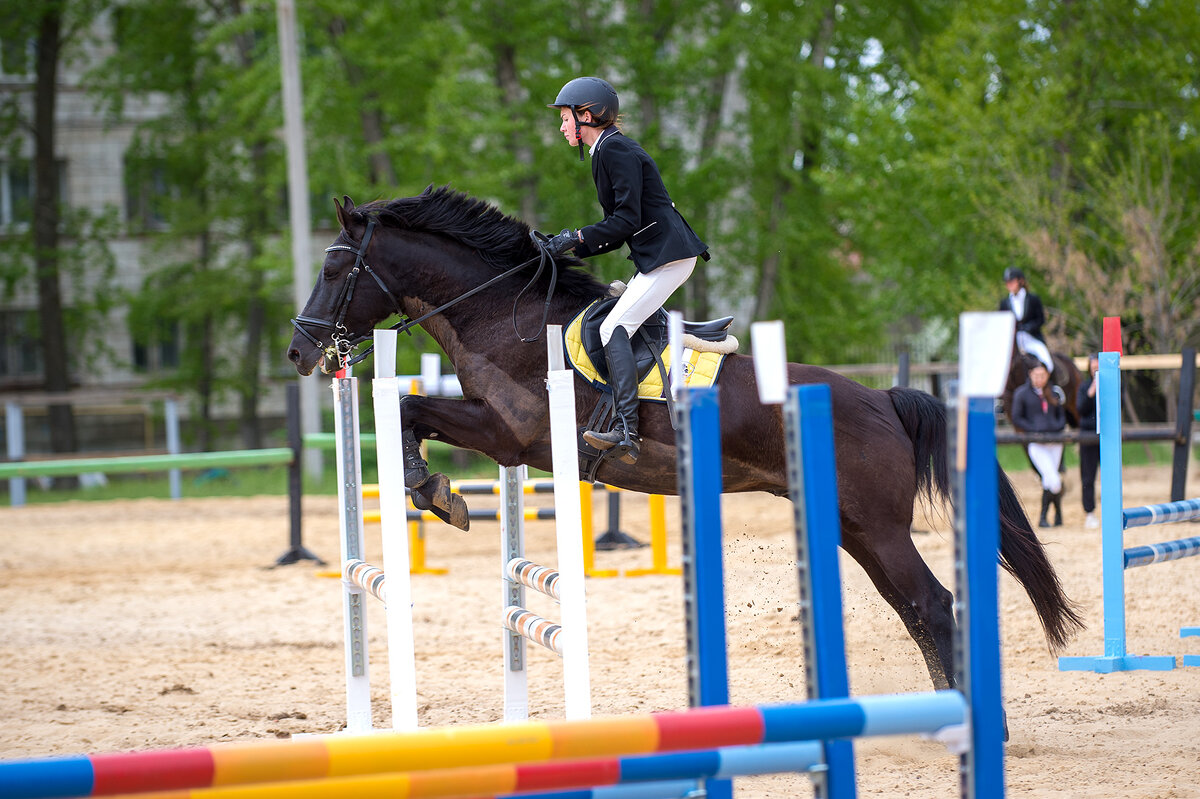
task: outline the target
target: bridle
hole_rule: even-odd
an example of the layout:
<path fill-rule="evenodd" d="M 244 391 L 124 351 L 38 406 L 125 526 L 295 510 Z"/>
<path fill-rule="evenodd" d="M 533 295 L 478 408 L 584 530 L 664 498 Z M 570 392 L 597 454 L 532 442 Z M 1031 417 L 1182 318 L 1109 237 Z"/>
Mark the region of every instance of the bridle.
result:
<path fill-rule="evenodd" d="M 363 272 L 370 276 L 384 293 L 391 305 L 392 313 L 403 318 L 390 328 L 411 335 L 411 330 L 426 320 L 538 261 L 538 268 L 531 279 L 515 298 L 513 310 L 513 328 L 522 343 L 536 342 L 545 328 L 550 306 L 557 280 L 557 265 L 546 244 L 548 237 L 536 231 L 531 231 L 530 236 L 539 252 L 538 256 L 515 266 L 416 319 L 412 319 L 405 315 L 398 301 L 375 271 L 364 259 L 377 222 L 376 217 L 370 217 L 364 234 L 357 248 L 344 244 L 332 244 L 324 252 L 345 251 L 355 253 L 355 264 L 347 274 L 339 295 L 335 320 L 331 321 L 319 318 L 299 315 L 290 321 L 298 332 L 322 351 L 326 361 L 351 366 L 360 362 L 372 353 L 373 345 L 351 358 L 351 354 L 356 346 L 372 338 L 371 334 L 351 336 L 343 322 L 353 297 L 358 275 Z M 547 263 L 551 265 L 551 277 L 543 308 L 542 320 L 536 334 L 530 338 L 523 336 L 517 326 L 517 311 L 520 299 L 542 273 Z M 326 344 L 307 330 L 306 325 L 329 331 L 330 344 Z"/>
<path fill-rule="evenodd" d="M 339 293 L 336 316 L 332 322 L 325 319 L 300 315 L 290 321 L 298 332 L 320 349 L 327 361 L 340 363 L 348 358 L 354 347 L 367 337 L 351 337 L 343 322 L 353 297 L 356 284 L 360 272 L 364 272 L 373 278 L 390 302 L 394 312 L 399 312 L 399 305 L 394 296 L 377 274 L 364 260 L 377 220 L 373 216 L 368 222 L 365 232 L 357 248 L 344 244 L 333 244 L 324 251 L 347 251 L 355 254 L 355 264 L 348 273 Z M 305 324 L 329 331 L 330 344 L 321 341 L 306 329 Z"/>

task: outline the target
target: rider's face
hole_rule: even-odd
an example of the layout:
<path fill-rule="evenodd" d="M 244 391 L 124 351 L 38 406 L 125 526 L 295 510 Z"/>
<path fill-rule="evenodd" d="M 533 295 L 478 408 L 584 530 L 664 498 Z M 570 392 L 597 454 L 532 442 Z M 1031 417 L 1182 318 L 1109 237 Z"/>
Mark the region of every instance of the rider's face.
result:
<path fill-rule="evenodd" d="M 560 131 L 564 136 L 568 144 L 572 146 L 578 146 L 582 137 L 586 145 L 591 143 L 586 133 L 576 138 L 576 124 L 575 119 L 570 108 L 564 107 L 560 109 Z M 579 113 L 579 120 L 583 123 L 588 123 L 594 121 L 589 111 L 584 111 Z M 594 130 L 591 128 L 585 128 L 584 130 Z"/>

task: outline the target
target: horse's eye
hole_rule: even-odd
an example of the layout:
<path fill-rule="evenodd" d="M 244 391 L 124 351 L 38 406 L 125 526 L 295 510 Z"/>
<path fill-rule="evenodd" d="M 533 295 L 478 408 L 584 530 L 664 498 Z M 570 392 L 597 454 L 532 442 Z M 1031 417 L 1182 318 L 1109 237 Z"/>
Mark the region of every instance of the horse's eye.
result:
<path fill-rule="evenodd" d="M 325 280 L 332 280 L 337 278 L 340 274 L 342 270 L 338 264 L 333 262 L 328 262 L 323 266 L 322 273 L 322 278 Z"/>

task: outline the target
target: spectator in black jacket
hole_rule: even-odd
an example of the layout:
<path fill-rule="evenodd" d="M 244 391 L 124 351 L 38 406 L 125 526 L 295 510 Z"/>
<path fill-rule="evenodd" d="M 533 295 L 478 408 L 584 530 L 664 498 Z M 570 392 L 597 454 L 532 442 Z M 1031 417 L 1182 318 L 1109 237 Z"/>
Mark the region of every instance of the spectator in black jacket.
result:
<path fill-rule="evenodd" d="M 630 339 L 638 329 L 690 276 L 699 257 L 709 260 L 706 246 L 676 210 L 654 161 L 639 144 L 624 136 L 618 128 L 619 100 L 611 84 L 596 77 L 579 77 L 567 83 L 550 106 L 559 109 L 563 136 L 570 145 L 579 147 L 581 161 L 585 144 L 590 147 L 592 174 L 605 218 L 576 230 L 564 230 L 549 240 L 549 247 L 557 254 L 573 249 L 580 258 L 608 252 L 628 243 L 636 272 L 599 330 L 615 402 L 615 422 L 611 431 L 591 430 L 583 432 L 584 441 L 601 450 L 616 449 L 621 460 L 632 465 L 639 456 L 637 373 Z"/>
<path fill-rule="evenodd" d="M 1027 382 L 1015 390 L 1013 397 L 1013 425 L 1022 432 L 1059 432 L 1065 428 L 1066 418 L 1063 406 L 1064 398 L 1059 387 L 1048 385 L 1049 373 L 1040 362 L 1030 372 Z M 1032 463 L 1040 476 L 1043 488 L 1039 526 L 1048 527 L 1047 511 L 1052 504 L 1056 512 L 1055 526 L 1062 525 L 1062 512 L 1061 501 L 1063 488 L 1060 471 L 1063 449 L 1062 442 L 1050 443 L 1032 442 L 1027 445 L 1027 452 Z"/>
<path fill-rule="evenodd" d="M 1098 442 L 1079 444 L 1082 503 L 1085 514 L 1085 527 L 1092 529 L 1099 528 L 1099 522 L 1095 514 L 1095 482 L 1100 460 L 1100 447 Z M 1097 428 L 1097 383 L 1096 379 L 1099 363 L 1098 354 L 1092 354 L 1089 358 L 1089 376 L 1078 388 L 1076 402 L 1080 432 L 1095 432 Z"/>

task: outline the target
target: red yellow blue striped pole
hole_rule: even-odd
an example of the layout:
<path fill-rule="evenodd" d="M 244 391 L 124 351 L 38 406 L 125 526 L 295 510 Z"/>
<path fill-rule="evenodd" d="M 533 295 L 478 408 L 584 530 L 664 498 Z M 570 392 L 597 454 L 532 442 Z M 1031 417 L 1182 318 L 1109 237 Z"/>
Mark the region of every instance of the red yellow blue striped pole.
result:
<path fill-rule="evenodd" d="M 844 737 L 929 732 L 963 722 L 966 710 L 961 692 L 941 691 L 932 693 L 888 695 L 760 707 L 705 707 L 682 711 L 582 720 L 458 726 L 412 731 L 217 745 L 211 747 L 9 761 L 0 761 L 0 795 L 10 799 L 45 799 L 175 791 L 174 797 L 192 797 L 192 789 L 222 789 L 227 792 L 195 793 L 196 799 L 265 799 L 273 795 L 304 799 L 319 784 L 338 779 L 466 767 L 480 767 L 616 757 Z M 271 794 L 265 786 L 272 783 L 288 783 L 290 793 Z M 443 796 L 448 794 L 398 792 L 393 785 L 388 796 Z M 500 786 L 489 793 L 507 793 L 520 788 Z M 409 788 L 423 779 L 408 775 Z M 357 794 L 362 797 L 381 795 L 371 790 Z M 487 795 L 489 791 L 472 790 L 471 796 Z"/>

